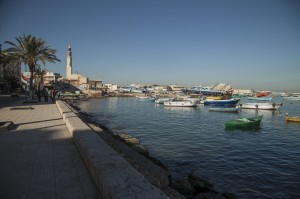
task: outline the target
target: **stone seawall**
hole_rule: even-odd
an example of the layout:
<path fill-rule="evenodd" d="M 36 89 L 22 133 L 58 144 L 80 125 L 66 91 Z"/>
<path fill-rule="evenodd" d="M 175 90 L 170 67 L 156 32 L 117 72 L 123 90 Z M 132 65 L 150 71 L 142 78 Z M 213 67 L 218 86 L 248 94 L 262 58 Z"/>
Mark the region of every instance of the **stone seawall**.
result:
<path fill-rule="evenodd" d="M 72 136 L 75 144 L 91 175 L 103 199 L 127 199 L 131 198 L 152 199 L 165 199 L 170 198 L 159 189 L 153 185 L 142 175 L 136 170 L 123 158 L 116 152 L 99 136 L 93 131 L 62 101 L 57 100 L 56 104 L 59 111 L 62 116 L 67 128 Z"/>

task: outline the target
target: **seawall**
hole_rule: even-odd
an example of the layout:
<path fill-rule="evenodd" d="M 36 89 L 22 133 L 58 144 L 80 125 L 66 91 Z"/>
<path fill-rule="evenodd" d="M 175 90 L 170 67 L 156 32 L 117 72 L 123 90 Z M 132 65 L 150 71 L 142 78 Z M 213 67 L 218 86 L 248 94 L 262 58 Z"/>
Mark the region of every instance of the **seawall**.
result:
<path fill-rule="evenodd" d="M 167 199 L 169 197 L 163 193 L 160 189 L 151 184 L 146 178 L 135 169 L 122 157 L 115 151 L 99 136 L 93 131 L 62 101 L 57 100 L 56 104 L 59 111 L 62 116 L 68 130 L 72 136 L 75 144 L 88 169 L 90 174 L 96 185 L 103 199 L 126 199 L 133 198 L 154 199 L 152 198 L 161 199 Z"/>

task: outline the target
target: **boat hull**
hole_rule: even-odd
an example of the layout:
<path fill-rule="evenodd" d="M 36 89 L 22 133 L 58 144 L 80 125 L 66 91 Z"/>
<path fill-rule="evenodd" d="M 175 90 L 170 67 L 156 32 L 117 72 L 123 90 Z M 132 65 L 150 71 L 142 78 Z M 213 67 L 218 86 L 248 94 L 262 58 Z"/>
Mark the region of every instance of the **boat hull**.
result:
<path fill-rule="evenodd" d="M 141 101 L 153 101 L 156 99 L 151 97 L 146 96 L 135 96 Z"/>
<path fill-rule="evenodd" d="M 167 102 L 171 100 L 170 98 L 158 98 L 160 99 L 156 99 L 155 102 L 157 104 L 164 104 L 164 102 Z"/>
<path fill-rule="evenodd" d="M 271 101 L 272 99 L 272 97 L 248 97 L 248 100 L 264 101 Z"/>
<path fill-rule="evenodd" d="M 279 109 L 282 104 L 268 103 L 244 103 L 246 104 L 241 104 L 239 105 L 241 109 L 248 109 L 265 110 L 275 110 Z"/>
<path fill-rule="evenodd" d="M 300 122 L 300 117 L 286 117 L 286 121 L 291 122 Z"/>
<path fill-rule="evenodd" d="M 217 106 L 234 106 L 238 103 L 240 99 L 230 99 L 228 100 L 204 100 L 204 105 Z"/>
<path fill-rule="evenodd" d="M 293 96 L 291 97 L 284 97 L 285 100 L 292 101 L 299 101 L 300 100 L 300 96 Z"/>
<path fill-rule="evenodd" d="M 167 102 L 164 102 L 164 106 L 169 107 L 196 107 L 197 105 L 197 103 L 190 101 L 171 101 Z"/>
<path fill-rule="evenodd" d="M 260 127 L 261 121 L 263 117 L 262 115 L 260 116 L 249 118 L 244 118 L 232 120 L 225 122 L 225 128 L 228 129 L 246 129 L 256 127 Z"/>

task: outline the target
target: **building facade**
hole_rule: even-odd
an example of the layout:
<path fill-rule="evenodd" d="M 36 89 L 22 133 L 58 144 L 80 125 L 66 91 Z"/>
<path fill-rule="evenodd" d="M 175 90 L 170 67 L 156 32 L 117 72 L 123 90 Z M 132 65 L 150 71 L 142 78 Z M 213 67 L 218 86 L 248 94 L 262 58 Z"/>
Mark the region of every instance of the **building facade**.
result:
<path fill-rule="evenodd" d="M 62 76 L 58 73 L 51 72 L 47 71 L 45 75 L 43 77 L 43 82 L 41 82 L 45 85 L 51 85 L 52 82 L 57 82 Z"/>

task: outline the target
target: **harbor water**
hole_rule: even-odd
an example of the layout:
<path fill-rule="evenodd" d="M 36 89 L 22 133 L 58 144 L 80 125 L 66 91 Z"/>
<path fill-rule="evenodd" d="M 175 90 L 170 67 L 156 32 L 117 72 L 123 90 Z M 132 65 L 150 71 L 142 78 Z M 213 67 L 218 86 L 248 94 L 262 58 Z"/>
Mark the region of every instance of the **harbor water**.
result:
<path fill-rule="evenodd" d="M 207 177 L 214 185 L 214 189 L 220 192 L 231 192 L 236 194 L 238 198 L 246 199 L 261 198 L 300 198 L 300 123 L 285 122 L 284 113 L 288 112 L 290 116 L 300 116 L 300 101 L 286 101 L 282 98 L 275 98 L 274 102 L 284 102 L 281 108 L 275 111 L 242 109 L 239 113 L 208 112 L 207 107 L 202 104 L 195 108 L 189 107 L 166 107 L 147 101 L 141 101 L 136 98 L 122 97 L 111 97 L 79 102 L 78 106 L 82 111 L 92 115 L 95 120 L 113 131 L 121 131 L 136 137 L 147 147 L 151 156 L 159 160 L 168 167 L 173 177 L 184 177 L 190 174 Z M 225 130 L 224 125 L 225 121 L 241 117 L 250 117 L 255 116 L 263 114 L 262 126 L 258 129 L 248 130 Z M 247 102 L 247 98 L 241 98 L 241 103 Z"/>

